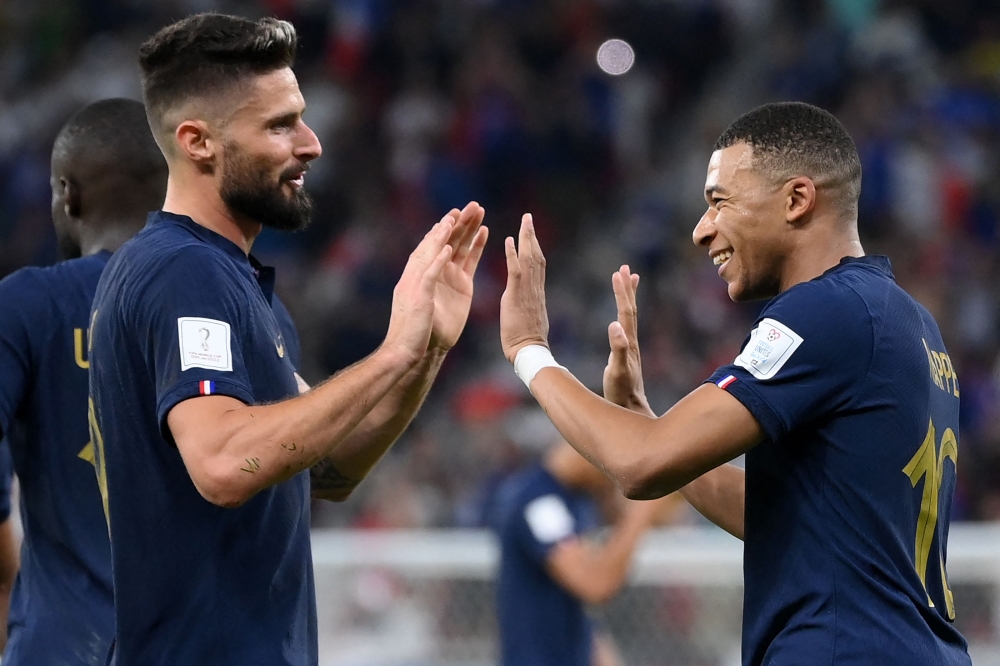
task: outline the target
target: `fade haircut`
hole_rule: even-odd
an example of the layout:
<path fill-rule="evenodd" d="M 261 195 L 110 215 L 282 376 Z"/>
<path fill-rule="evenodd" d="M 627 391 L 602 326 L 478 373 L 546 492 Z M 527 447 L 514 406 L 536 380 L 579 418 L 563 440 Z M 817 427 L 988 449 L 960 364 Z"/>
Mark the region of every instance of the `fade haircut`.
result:
<path fill-rule="evenodd" d="M 131 99 L 111 98 L 90 104 L 73 115 L 60 130 L 54 142 L 52 153 L 53 170 L 80 169 L 108 178 L 116 177 L 138 183 L 151 179 L 166 179 L 166 164 L 152 137 L 142 103 Z"/>
<path fill-rule="evenodd" d="M 721 150 L 743 142 L 751 147 L 753 167 L 776 182 L 782 182 L 798 176 L 808 176 L 818 186 L 838 190 L 835 196 L 844 213 L 856 218 L 861 186 L 862 168 L 856 146 L 845 128 L 831 113 L 809 104 L 798 102 L 784 102 L 763 105 L 737 118 L 722 134 L 715 143 L 713 151 Z"/>
<path fill-rule="evenodd" d="M 203 13 L 186 18 L 164 28 L 145 41 L 139 48 L 139 61 L 142 72 L 143 97 L 149 122 L 162 148 L 171 145 L 166 139 L 177 128 L 170 121 L 170 113 L 195 100 L 204 101 L 215 99 L 246 83 L 248 79 L 293 66 L 297 40 L 295 29 L 290 23 L 272 18 L 253 21 L 234 16 L 212 13 Z"/>

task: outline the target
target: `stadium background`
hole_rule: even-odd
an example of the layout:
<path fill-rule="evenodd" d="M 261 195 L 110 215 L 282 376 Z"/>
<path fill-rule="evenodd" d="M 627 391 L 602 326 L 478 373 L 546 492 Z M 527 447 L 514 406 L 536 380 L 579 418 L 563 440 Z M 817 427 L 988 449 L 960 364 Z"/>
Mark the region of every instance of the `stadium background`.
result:
<path fill-rule="evenodd" d="M 87 102 L 110 96 L 139 97 L 136 45 L 157 28 L 188 13 L 209 10 L 290 19 L 300 35 L 299 78 L 309 107 L 306 117 L 325 147 L 306 181 L 317 203 L 313 227 L 296 235 L 262 234 L 254 253 L 278 268 L 278 289 L 298 323 L 304 346 L 303 376 L 312 383 L 369 353 L 383 336 L 393 286 L 412 245 L 443 212 L 474 198 L 484 205 L 493 236 L 479 273 L 471 321 L 416 423 L 348 503 L 315 505 L 314 521 L 329 549 L 317 558 L 320 603 L 324 610 L 324 664 L 486 664 L 493 658 L 489 537 L 469 529 L 484 526 L 498 481 L 537 456 L 550 434 L 499 350 L 498 301 L 506 277 L 500 240 L 515 230 L 521 212 L 532 211 L 548 258 L 552 343 L 559 360 L 596 388 L 607 356 L 606 324 L 615 316 L 609 275 L 625 261 L 643 276 L 639 298 L 646 385 L 653 407 L 661 411 L 735 354 L 759 305 L 733 305 L 704 252 L 690 244 L 690 233 L 704 207 L 700 192 L 712 142 L 736 115 L 766 101 L 794 99 L 816 103 L 838 114 L 858 144 L 865 171 L 859 222 L 867 252 L 890 254 L 899 283 L 935 313 L 962 381 L 961 461 L 954 517 L 971 522 L 1000 521 L 1000 172 L 1000 3 L 988 0 L 258 0 L 4 0 L 0 5 L 0 274 L 56 260 L 49 211 L 48 155 L 55 132 L 68 115 Z M 603 614 L 630 665 L 732 664 L 738 639 L 740 591 L 731 558 L 737 545 L 697 531 L 662 534 L 667 552 L 693 539 L 721 558 L 716 574 L 689 579 L 652 573 L 620 596 Z M 985 654 L 1000 654 L 1000 544 L 995 526 L 967 531 L 970 547 L 991 543 L 997 555 L 955 590 L 963 629 Z M 636 51 L 636 65 L 622 77 L 607 76 L 595 64 L 597 47 L 610 36 L 627 40 Z M 358 530 L 381 530 L 388 540 L 372 543 Z M 704 527 L 689 511 L 678 522 Z M 679 565 L 705 563 L 697 551 Z"/>

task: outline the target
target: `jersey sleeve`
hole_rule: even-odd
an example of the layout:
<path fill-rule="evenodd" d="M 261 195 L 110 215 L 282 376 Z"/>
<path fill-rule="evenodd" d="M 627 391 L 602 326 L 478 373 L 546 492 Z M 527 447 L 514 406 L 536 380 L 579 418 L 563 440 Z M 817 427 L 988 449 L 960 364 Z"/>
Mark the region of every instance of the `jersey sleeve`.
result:
<path fill-rule="evenodd" d="M 555 494 L 547 494 L 534 499 L 526 504 L 517 520 L 516 530 L 519 543 L 522 548 L 533 561 L 543 566 L 552 548 L 560 543 L 577 535 L 577 525 L 572 513 L 562 498 Z"/>
<path fill-rule="evenodd" d="M 861 388 L 871 363 L 875 343 L 873 321 L 865 303 L 859 295 L 848 287 L 821 283 L 805 283 L 776 298 L 765 310 L 745 342 L 740 354 L 733 363 L 719 368 L 708 380 L 736 397 L 752 414 L 770 440 L 778 440 L 808 421 L 819 420 L 845 408 Z"/>
<path fill-rule="evenodd" d="M 240 288 L 238 280 L 210 249 L 187 248 L 165 263 L 149 280 L 128 307 L 134 320 L 145 358 L 152 361 L 156 391 L 157 418 L 165 438 L 172 442 L 166 423 L 168 413 L 183 400 L 205 395 L 227 395 L 247 404 L 255 402 L 244 359 L 244 332 L 246 328 L 247 307 L 245 291 Z"/>
<path fill-rule="evenodd" d="M 47 299 L 40 298 L 43 285 L 39 280 L 34 278 L 30 270 L 21 270 L 0 281 L 0 436 L 7 433 L 28 389 L 31 379 L 33 360 L 32 344 L 51 330 L 50 315 L 45 305 Z"/>

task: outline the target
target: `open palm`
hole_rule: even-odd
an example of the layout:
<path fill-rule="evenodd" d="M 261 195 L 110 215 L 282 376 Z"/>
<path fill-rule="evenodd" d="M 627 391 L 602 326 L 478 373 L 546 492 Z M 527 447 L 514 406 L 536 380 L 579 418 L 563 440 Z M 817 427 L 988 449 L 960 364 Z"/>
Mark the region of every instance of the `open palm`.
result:
<path fill-rule="evenodd" d="M 451 259 L 444 267 L 435 288 L 433 322 L 429 347 L 449 350 L 456 344 L 467 322 L 474 292 L 474 278 L 488 235 L 488 229 L 482 226 L 485 210 L 475 202 L 470 202 L 462 211 L 454 210 L 450 213 L 457 221 L 448 242 L 453 248 Z"/>

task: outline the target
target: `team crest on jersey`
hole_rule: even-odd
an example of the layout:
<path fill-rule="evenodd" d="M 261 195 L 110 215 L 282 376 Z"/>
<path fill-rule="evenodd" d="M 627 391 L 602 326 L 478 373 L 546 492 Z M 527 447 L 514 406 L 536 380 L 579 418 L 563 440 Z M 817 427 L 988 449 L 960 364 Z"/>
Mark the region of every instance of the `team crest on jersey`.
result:
<path fill-rule="evenodd" d="M 804 340 L 786 325 L 769 318 L 764 318 L 751 333 L 749 341 L 735 361 L 735 364 L 746 369 L 756 378 L 766 380 L 773 378 Z"/>

